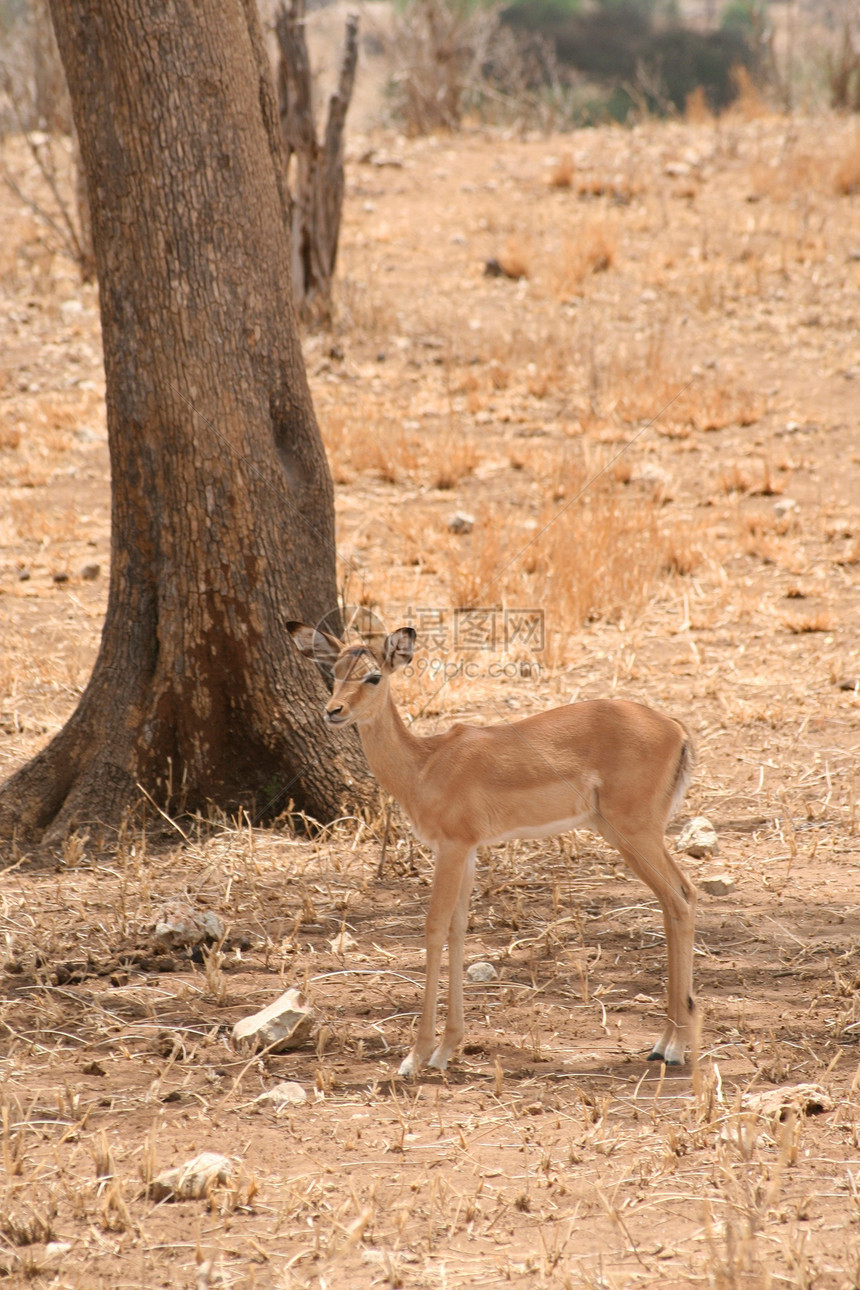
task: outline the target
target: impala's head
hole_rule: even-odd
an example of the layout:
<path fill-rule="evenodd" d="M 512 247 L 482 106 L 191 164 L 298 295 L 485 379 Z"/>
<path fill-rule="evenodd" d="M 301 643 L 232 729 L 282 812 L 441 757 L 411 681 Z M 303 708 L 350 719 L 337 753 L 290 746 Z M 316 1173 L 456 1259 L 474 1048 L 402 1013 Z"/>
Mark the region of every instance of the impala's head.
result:
<path fill-rule="evenodd" d="M 325 720 L 331 725 L 361 724 L 370 721 L 382 708 L 386 700 L 391 673 L 412 661 L 416 632 L 410 627 L 400 628 L 386 637 L 380 653 L 365 645 L 348 645 L 319 629 L 297 622 L 288 622 L 287 628 L 298 651 L 316 663 L 327 677 L 333 678 L 332 696 L 325 708 Z"/>

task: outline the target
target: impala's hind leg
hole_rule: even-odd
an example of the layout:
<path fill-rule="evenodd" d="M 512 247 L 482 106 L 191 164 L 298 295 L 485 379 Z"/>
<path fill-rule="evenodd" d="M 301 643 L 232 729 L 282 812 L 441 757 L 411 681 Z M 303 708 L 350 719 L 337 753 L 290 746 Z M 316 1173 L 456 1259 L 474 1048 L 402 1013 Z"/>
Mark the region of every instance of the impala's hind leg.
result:
<path fill-rule="evenodd" d="M 662 1060 L 671 1065 L 682 1064 L 693 1041 L 696 1011 L 693 989 L 693 963 L 696 897 L 695 887 L 682 872 L 665 847 L 662 833 L 650 830 L 623 836 L 612 827 L 601 827 L 601 833 L 620 853 L 629 867 L 657 896 L 663 913 L 668 963 L 668 992 L 667 1025 L 649 1056 L 649 1060 Z"/>

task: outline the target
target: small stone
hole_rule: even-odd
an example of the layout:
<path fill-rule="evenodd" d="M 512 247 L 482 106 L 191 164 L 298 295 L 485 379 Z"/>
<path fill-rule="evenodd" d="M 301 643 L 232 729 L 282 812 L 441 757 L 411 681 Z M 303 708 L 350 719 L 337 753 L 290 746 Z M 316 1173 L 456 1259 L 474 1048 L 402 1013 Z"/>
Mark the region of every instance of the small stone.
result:
<path fill-rule="evenodd" d="M 236 1023 L 233 1029 L 231 1038 L 235 1047 L 255 1050 L 264 1048 L 274 1052 L 298 1048 L 307 1041 L 315 1019 L 313 1010 L 296 988 L 290 988 L 266 1008 Z"/>
<path fill-rule="evenodd" d="M 475 520 L 474 516 L 466 512 L 458 511 L 448 521 L 448 528 L 450 532 L 461 535 L 467 535 L 473 531 Z"/>
<path fill-rule="evenodd" d="M 206 1196 L 212 1185 L 228 1182 L 233 1175 L 233 1166 L 228 1157 L 216 1153 L 204 1151 L 182 1165 L 164 1171 L 156 1177 L 150 1185 L 149 1194 L 155 1201 L 170 1200 L 198 1199 Z"/>
<path fill-rule="evenodd" d="M 718 849 L 718 841 L 716 832 L 711 822 L 705 817 L 694 817 L 682 830 L 676 842 L 676 850 L 697 858 L 701 858 L 716 853 Z"/>
<path fill-rule="evenodd" d="M 24 568 L 19 571 L 19 581 L 29 581 L 31 577 L 30 569 Z"/>
<path fill-rule="evenodd" d="M 342 956 L 356 948 L 358 943 L 352 935 L 344 929 L 334 938 L 330 942 L 330 947 L 333 953 Z"/>
<path fill-rule="evenodd" d="M 94 581 L 99 577 L 101 570 L 100 564 L 96 563 L 84 565 L 81 571 L 81 579 L 88 581 Z"/>
<path fill-rule="evenodd" d="M 484 983 L 493 981 L 497 979 L 498 975 L 493 965 L 490 962 L 482 961 L 469 965 L 466 971 L 466 976 L 470 982 L 479 983 Z"/>
<path fill-rule="evenodd" d="M 835 1106 L 834 1100 L 820 1085 L 809 1083 L 802 1083 L 792 1086 L 787 1086 L 744 1095 L 742 1100 L 744 1109 L 768 1116 L 777 1116 L 782 1121 L 791 1110 L 807 1116 L 825 1113 L 833 1110 Z"/>
<path fill-rule="evenodd" d="M 46 1262 L 58 1262 L 73 1249 L 71 1242 L 55 1241 L 51 1241 L 46 1244 L 44 1251 L 44 1257 Z"/>
<path fill-rule="evenodd" d="M 65 583 L 69 580 L 69 576 L 68 572 L 62 571 L 57 571 L 52 576 L 53 582 L 56 584 L 61 584 Z"/>
<path fill-rule="evenodd" d="M 300 1084 L 288 1081 L 282 1081 L 265 1091 L 256 1098 L 257 1103 L 272 1104 L 276 1110 L 281 1109 L 290 1105 L 304 1105 L 308 1100 L 306 1091 Z"/>
<path fill-rule="evenodd" d="M 798 503 L 793 498 L 787 497 L 780 497 L 773 505 L 774 514 L 779 518 L 783 517 L 798 509 Z"/>
<path fill-rule="evenodd" d="M 632 477 L 633 481 L 653 490 L 654 494 L 662 501 L 672 501 L 673 492 L 670 474 L 665 468 L 653 461 L 645 461 L 634 473 Z"/>
<path fill-rule="evenodd" d="M 160 913 L 153 932 L 154 939 L 161 945 L 169 948 L 195 946 L 203 942 L 221 942 L 227 933 L 224 923 L 213 911 L 193 909 L 189 904 L 181 901 L 174 901 L 167 904 Z"/>
<path fill-rule="evenodd" d="M 708 894 L 715 896 L 727 895 L 735 889 L 736 885 L 735 879 L 726 873 L 713 873 L 703 877 L 698 881 L 697 885 Z"/>
<path fill-rule="evenodd" d="M 80 316 L 84 312 L 84 307 L 82 303 L 79 299 L 73 298 L 63 301 L 60 305 L 60 311 L 64 321 L 68 322 L 73 318 Z"/>

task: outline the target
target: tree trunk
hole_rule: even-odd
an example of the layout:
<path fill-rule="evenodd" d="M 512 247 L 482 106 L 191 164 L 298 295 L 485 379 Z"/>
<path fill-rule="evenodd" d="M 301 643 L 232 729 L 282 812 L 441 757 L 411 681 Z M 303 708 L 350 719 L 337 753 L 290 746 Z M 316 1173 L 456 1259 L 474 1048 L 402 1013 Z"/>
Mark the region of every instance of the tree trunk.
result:
<path fill-rule="evenodd" d="M 331 95 L 323 143 L 317 139 L 310 60 L 305 35 L 305 0 L 290 0 L 289 7 L 281 2 L 274 24 L 279 47 L 278 87 L 281 130 L 289 164 L 295 158 L 290 181 L 292 202 L 291 229 L 293 286 L 298 307 L 308 321 L 327 324 L 331 316 L 331 288 L 335 267 L 344 193 L 344 132 L 347 112 L 352 93 L 358 54 L 358 17 L 354 14 L 347 16 L 344 49 L 336 92 Z"/>
<path fill-rule="evenodd" d="M 321 719 L 322 684 L 284 639 L 285 620 L 324 621 L 337 631 L 333 489 L 303 367 L 290 286 L 286 193 L 277 112 L 253 0 L 178 0 L 166 8 L 156 0 L 50 0 L 69 87 L 91 204 L 93 238 L 100 290 L 112 480 L 111 583 L 100 652 L 78 709 L 54 740 L 0 789 L 0 832 L 55 842 L 73 828 L 116 823 L 145 790 L 167 808 L 244 805 L 257 814 L 295 805 L 323 821 L 339 813 L 345 793 L 354 802 L 367 796 L 370 781 L 356 740 L 332 736 Z"/>

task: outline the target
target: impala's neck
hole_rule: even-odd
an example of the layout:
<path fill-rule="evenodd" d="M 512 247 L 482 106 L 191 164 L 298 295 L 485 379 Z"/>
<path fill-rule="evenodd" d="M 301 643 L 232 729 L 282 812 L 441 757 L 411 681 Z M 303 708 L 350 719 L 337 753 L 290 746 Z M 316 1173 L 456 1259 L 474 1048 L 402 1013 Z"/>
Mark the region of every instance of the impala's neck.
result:
<path fill-rule="evenodd" d="M 359 725 L 358 729 L 367 760 L 374 775 L 386 792 L 390 793 L 413 820 L 415 819 L 412 803 L 419 774 L 425 764 L 430 751 L 426 740 L 410 733 L 403 722 L 389 691 L 378 713 L 372 720 Z"/>

